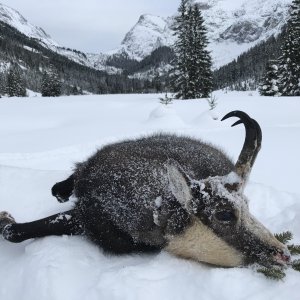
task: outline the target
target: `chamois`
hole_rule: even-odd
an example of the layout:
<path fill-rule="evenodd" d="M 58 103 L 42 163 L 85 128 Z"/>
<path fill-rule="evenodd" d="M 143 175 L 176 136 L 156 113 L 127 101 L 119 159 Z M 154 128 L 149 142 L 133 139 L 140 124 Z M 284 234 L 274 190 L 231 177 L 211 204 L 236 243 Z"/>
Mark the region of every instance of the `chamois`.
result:
<path fill-rule="evenodd" d="M 185 258 L 220 266 L 234 267 L 256 262 L 264 264 L 285 264 L 289 262 L 290 255 L 285 245 L 281 243 L 259 222 L 250 214 L 247 199 L 242 193 L 257 155 L 260 149 L 262 136 L 259 124 L 242 111 L 233 111 L 226 115 L 222 120 L 238 116 L 238 121 L 232 125 L 245 124 L 246 136 L 242 150 L 235 165 L 220 149 L 196 139 L 168 134 L 158 134 L 133 140 L 127 140 L 106 146 L 99 150 L 85 162 L 77 164 L 72 175 L 64 181 L 55 184 L 52 189 L 52 194 L 61 202 L 67 201 L 73 193 L 77 200 L 72 210 L 54 215 L 43 219 L 27 223 L 16 223 L 12 216 L 4 211 L 0 215 L 0 232 L 6 240 L 17 243 L 32 238 L 44 237 L 50 235 L 84 235 L 107 251 L 115 254 L 158 251 L 163 249 L 175 255 Z"/>

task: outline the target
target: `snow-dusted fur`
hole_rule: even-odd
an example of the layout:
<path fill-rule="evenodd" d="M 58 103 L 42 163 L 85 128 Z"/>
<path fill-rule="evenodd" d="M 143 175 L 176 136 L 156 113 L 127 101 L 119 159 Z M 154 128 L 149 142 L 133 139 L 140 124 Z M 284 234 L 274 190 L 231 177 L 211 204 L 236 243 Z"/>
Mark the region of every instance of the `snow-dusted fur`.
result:
<path fill-rule="evenodd" d="M 219 174 L 224 175 L 230 172 L 233 168 L 233 164 L 222 152 L 207 144 L 189 138 L 170 135 L 156 135 L 150 137 L 108 145 L 99 151 L 86 162 L 78 165 L 74 173 L 75 181 L 74 192 L 78 200 L 76 207 L 82 221 L 85 225 L 86 234 L 105 247 L 102 235 L 103 229 L 103 223 L 110 224 L 112 229 L 120 231 L 119 241 L 123 236 L 128 236 L 128 243 L 135 245 L 148 245 L 163 248 L 167 242 L 166 235 L 181 233 L 190 222 L 190 216 L 173 194 L 169 184 L 168 167 L 174 160 L 178 163 L 189 177 L 201 179 Z M 123 251 L 114 247 L 109 242 L 109 250 L 116 252 Z"/>

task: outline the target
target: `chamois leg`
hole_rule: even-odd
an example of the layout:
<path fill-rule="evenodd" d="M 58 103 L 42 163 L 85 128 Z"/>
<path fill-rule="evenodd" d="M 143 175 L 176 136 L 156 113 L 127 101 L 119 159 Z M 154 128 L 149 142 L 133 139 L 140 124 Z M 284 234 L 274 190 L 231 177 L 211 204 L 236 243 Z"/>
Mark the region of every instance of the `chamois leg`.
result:
<path fill-rule="evenodd" d="M 72 174 L 70 177 L 65 180 L 61 182 L 56 183 L 52 188 L 51 191 L 53 196 L 56 197 L 59 202 L 64 202 L 68 201 L 70 196 L 72 195 L 74 188 L 74 177 Z"/>
<path fill-rule="evenodd" d="M 11 242 L 18 243 L 28 239 L 35 238 L 43 237 L 53 235 L 59 236 L 60 235 L 78 235 L 83 233 L 83 227 L 78 219 L 74 210 L 69 211 L 53 215 L 49 217 L 31 222 L 25 223 L 16 223 L 3 218 L 2 226 L 2 231 L 0 227 L 0 233 L 2 232 L 3 237 L 7 240 Z M 6 221 L 6 226 L 5 223 L 5 219 Z M 1 225 L 1 218 L 0 223 Z"/>

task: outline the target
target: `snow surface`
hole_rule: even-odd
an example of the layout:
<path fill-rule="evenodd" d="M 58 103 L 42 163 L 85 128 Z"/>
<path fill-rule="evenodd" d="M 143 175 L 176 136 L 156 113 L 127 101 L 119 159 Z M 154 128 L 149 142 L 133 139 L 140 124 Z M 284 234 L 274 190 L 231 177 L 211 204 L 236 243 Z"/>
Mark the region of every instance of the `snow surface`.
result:
<path fill-rule="evenodd" d="M 220 146 L 236 161 L 244 140 L 244 130 L 242 126 L 231 128 L 234 119 L 221 122 L 220 117 L 232 110 L 244 110 L 260 123 L 263 131 L 263 146 L 255 165 L 245 192 L 250 200 L 250 211 L 265 225 L 275 233 L 290 229 L 295 235 L 295 243 L 300 242 L 300 198 L 299 179 L 300 161 L 298 157 L 300 152 L 300 97 L 263 98 L 254 93 L 227 93 L 217 92 L 218 104 L 215 113 L 220 119 L 213 121 L 206 100 L 176 101 L 170 106 L 162 106 L 158 98 L 165 95 L 128 95 L 78 96 L 54 98 L 42 98 L 38 96 L 29 98 L 0 98 L 0 211 L 7 210 L 20 222 L 34 220 L 72 208 L 72 201 L 60 204 L 51 196 L 50 189 L 55 182 L 65 179 L 71 172 L 74 162 L 84 160 L 98 148 L 110 142 L 160 131 L 174 132 L 204 139 Z M 0 299 L 11 300 L 38 300 L 149 299 L 201 299 L 212 300 L 216 299 L 299 300 L 300 273 L 288 269 L 286 279 L 281 282 L 270 281 L 250 268 L 219 268 L 177 258 L 163 252 L 156 255 L 140 255 L 112 256 L 103 254 L 101 250 L 83 238 L 62 236 L 37 239 L 14 244 L 0 239 Z"/>

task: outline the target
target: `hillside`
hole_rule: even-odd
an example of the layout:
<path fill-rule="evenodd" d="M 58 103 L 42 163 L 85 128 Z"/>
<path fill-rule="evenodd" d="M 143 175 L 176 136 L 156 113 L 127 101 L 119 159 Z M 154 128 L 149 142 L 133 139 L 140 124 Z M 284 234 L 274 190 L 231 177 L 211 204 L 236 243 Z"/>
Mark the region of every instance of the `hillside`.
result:
<path fill-rule="evenodd" d="M 276 36 L 272 36 L 268 39 L 259 43 L 242 54 L 236 59 L 228 64 L 221 67 L 214 71 L 214 89 L 218 90 L 218 89 L 241 90 L 239 91 L 248 90 L 254 90 L 258 88 L 261 82 L 261 78 L 264 76 L 266 67 L 270 60 L 275 60 L 279 57 L 281 53 L 280 49 L 285 36 L 285 29 L 281 33 Z"/>
<path fill-rule="evenodd" d="M 63 92 L 66 94 L 72 93 L 73 88 L 76 87 L 84 91 L 94 93 L 111 93 L 144 92 L 151 88 L 151 83 L 146 80 L 131 79 L 124 75 L 120 74 L 110 75 L 104 71 L 100 71 L 78 63 L 44 46 L 34 38 L 30 38 L 6 23 L 0 21 L 0 64 L 2 72 L 6 73 L 11 66 L 17 66 L 21 71 L 26 82 L 26 87 L 31 90 L 40 91 L 41 87 L 41 82 L 43 71 L 53 65 L 58 71 L 63 83 Z M 82 57 L 82 59 L 86 59 L 86 55 L 73 49 L 74 55 Z M 5 76 L 0 76 L 0 86 L 5 85 Z"/>

